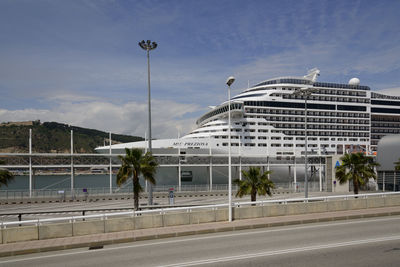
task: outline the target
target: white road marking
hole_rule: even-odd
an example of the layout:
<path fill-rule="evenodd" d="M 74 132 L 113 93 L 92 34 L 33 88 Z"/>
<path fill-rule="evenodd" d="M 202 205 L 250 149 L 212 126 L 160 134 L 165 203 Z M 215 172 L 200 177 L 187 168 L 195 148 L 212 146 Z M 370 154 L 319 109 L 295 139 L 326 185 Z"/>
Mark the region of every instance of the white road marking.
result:
<path fill-rule="evenodd" d="M 261 257 L 265 257 L 270 256 L 310 251 L 323 249 L 334 248 L 349 246 L 382 242 L 400 240 L 400 235 L 398 236 L 394 236 L 378 238 L 361 240 L 357 240 L 345 242 L 335 243 L 313 246 L 302 247 L 287 249 L 280 250 L 259 252 L 260 253 L 245 254 L 233 256 L 202 260 L 186 262 L 178 263 L 167 265 L 160 265 L 166 267 L 172 267 L 191 266 L 209 264 L 239 260 Z"/>
<path fill-rule="evenodd" d="M 247 232 L 235 232 L 228 234 L 215 235 L 205 236 L 198 236 L 189 238 L 177 239 L 156 242 L 136 244 L 124 246 L 120 246 L 105 248 L 98 250 L 94 250 L 76 251 L 72 252 L 55 254 L 51 255 L 45 255 L 34 257 L 15 259 L 10 260 L 0 261 L 0 264 L 34 260 L 58 257 L 75 255 L 89 253 L 93 253 L 133 248 L 142 247 L 162 245 L 169 244 L 203 240 L 248 235 L 255 235 L 268 233 L 289 231 L 298 230 L 308 229 L 313 228 L 321 228 L 354 224 L 388 221 L 396 220 L 400 220 L 400 216 L 395 216 L 397 217 L 392 217 L 376 219 L 370 219 L 362 221 L 333 222 L 316 225 L 315 224 L 309 225 L 297 226 L 279 229 L 271 229 L 255 231 Z"/>

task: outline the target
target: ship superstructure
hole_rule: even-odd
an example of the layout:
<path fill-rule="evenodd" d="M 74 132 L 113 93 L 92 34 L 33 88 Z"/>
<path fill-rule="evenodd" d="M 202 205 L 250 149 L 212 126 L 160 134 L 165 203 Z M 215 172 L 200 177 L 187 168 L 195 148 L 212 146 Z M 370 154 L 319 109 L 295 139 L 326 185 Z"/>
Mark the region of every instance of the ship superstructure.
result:
<path fill-rule="evenodd" d="M 229 142 L 227 130 L 231 130 L 231 143 L 232 153 L 244 156 L 248 155 L 289 156 L 300 156 L 304 154 L 305 148 L 305 97 L 294 93 L 300 90 L 312 88 L 314 93 L 307 99 L 307 138 L 309 154 L 323 155 L 328 154 L 342 154 L 346 152 L 361 151 L 368 153 L 374 153 L 379 139 L 387 134 L 400 133 L 400 97 L 391 96 L 372 92 L 368 86 L 360 85 L 359 79 L 353 77 L 348 84 L 318 82 L 319 70 L 314 68 L 305 77 L 282 77 L 266 80 L 246 89 L 241 93 L 231 98 L 231 125 L 228 127 L 228 101 L 212 108 L 196 121 L 197 128 L 181 138 L 175 139 L 153 140 L 153 148 L 162 150 L 175 149 L 209 149 L 216 153 L 227 153 Z M 120 151 L 125 147 L 136 147 L 147 148 L 147 142 L 137 142 L 125 144 L 113 145 L 111 150 Z M 98 148 L 98 152 L 109 150 L 109 146 Z"/>

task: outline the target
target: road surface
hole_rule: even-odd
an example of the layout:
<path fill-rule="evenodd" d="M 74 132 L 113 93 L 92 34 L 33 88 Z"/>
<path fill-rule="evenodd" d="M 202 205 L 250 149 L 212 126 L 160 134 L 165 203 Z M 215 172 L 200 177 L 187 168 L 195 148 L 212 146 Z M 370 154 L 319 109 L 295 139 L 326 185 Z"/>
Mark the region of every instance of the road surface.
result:
<path fill-rule="evenodd" d="M 310 224 L 230 232 L 134 242 L 115 245 L 109 245 L 102 248 L 87 248 L 0 258 L 0 266 L 105 266 L 207 266 L 364 266 L 400 266 L 400 216 L 352 220 Z"/>

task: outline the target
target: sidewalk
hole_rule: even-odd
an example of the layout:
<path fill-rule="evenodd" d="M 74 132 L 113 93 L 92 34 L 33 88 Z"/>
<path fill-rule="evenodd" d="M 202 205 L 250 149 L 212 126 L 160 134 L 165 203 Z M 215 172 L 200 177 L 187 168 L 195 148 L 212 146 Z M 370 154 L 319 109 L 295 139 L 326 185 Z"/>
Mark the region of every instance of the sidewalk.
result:
<path fill-rule="evenodd" d="M 241 220 L 230 222 L 222 222 L 186 225 L 169 227 L 145 229 L 128 231 L 99 234 L 42 240 L 29 241 L 5 244 L 0 244 L 0 257 L 41 252 L 60 250 L 85 247 L 100 247 L 106 245 L 120 243 L 172 237 L 229 231 L 289 225 L 342 220 L 382 216 L 389 216 L 400 215 L 400 206 L 391 207 L 344 211 L 336 212 L 316 213 L 300 215 L 269 217 Z"/>

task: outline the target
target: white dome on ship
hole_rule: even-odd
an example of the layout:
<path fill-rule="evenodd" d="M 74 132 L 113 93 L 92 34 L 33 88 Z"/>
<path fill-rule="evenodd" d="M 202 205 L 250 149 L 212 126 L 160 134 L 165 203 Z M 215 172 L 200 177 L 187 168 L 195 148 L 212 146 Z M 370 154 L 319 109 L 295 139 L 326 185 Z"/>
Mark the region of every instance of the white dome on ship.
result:
<path fill-rule="evenodd" d="M 360 80 L 357 78 L 353 78 L 349 80 L 349 85 L 359 85 L 360 84 Z"/>

